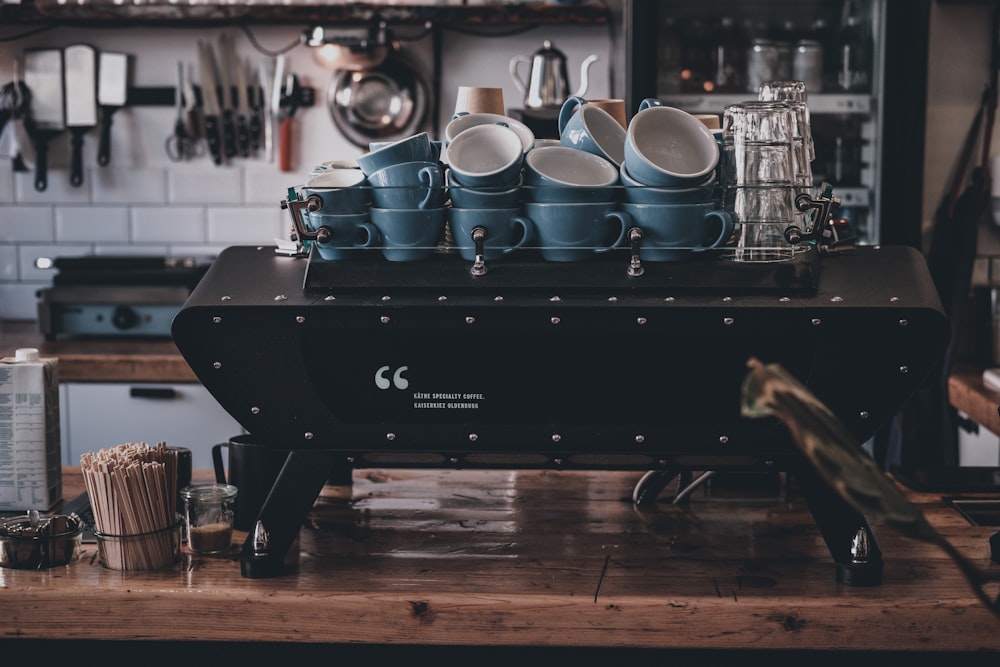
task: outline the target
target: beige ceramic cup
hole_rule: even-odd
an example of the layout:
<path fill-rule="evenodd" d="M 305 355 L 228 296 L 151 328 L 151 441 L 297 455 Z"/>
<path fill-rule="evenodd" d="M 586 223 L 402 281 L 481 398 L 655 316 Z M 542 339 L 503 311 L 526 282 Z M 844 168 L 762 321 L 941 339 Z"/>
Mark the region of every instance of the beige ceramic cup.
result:
<path fill-rule="evenodd" d="M 612 116 L 623 128 L 627 128 L 627 122 L 625 108 L 625 101 L 622 99 L 599 98 L 597 99 L 587 99 L 586 103 L 602 109 Z"/>
<path fill-rule="evenodd" d="M 466 86 L 459 86 L 454 113 L 489 113 L 502 115 L 506 113 L 504 104 L 502 88 Z"/>
<path fill-rule="evenodd" d="M 721 129 L 721 124 L 720 117 L 716 114 L 694 114 L 695 118 L 702 122 L 708 129 L 713 130 Z"/>

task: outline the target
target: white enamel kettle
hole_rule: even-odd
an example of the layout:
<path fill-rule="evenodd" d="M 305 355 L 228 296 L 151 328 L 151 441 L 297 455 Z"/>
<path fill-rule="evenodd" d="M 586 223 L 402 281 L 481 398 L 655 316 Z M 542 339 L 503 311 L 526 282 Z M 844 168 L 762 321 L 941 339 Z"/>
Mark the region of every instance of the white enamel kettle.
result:
<path fill-rule="evenodd" d="M 530 109 L 536 109 L 545 107 L 554 108 L 560 107 L 566 99 L 572 95 L 583 97 L 588 86 L 588 67 L 599 58 L 596 54 L 591 54 L 582 62 L 580 73 L 581 81 L 579 89 L 574 93 L 570 93 L 567 71 L 566 56 L 552 45 L 551 40 L 545 40 L 539 50 L 534 53 L 530 59 L 524 56 L 516 56 L 510 60 L 509 70 L 516 86 L 525 95 L 524 106 Z M 529 62 L 531 66 L 527 85 L 518 73 L 518 66 L 523 62 Z"/>

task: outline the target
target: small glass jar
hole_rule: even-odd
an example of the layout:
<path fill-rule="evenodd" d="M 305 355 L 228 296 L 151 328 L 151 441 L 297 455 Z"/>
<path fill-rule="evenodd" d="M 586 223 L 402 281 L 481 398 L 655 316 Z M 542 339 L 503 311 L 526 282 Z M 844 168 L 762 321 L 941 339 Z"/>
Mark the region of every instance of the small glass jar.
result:
<path fill-rule="evenodd" d="M 238 491 L 234 485 L 213 483 L 209 484 L 194 485 L 183 488 L 180 493 L 183 500 L 188 546 L 192 552 L 202 554 L 215 554 L 228 552 L 231 548 L 232 540 L 235 501 Z"/>

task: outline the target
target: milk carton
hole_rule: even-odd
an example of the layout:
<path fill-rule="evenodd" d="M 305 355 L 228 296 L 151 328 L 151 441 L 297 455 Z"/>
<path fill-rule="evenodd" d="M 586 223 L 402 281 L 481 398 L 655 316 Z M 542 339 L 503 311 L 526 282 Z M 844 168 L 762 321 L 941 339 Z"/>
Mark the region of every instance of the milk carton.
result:
<path fill-rule="evenodd" d="M 37 348 L 17 349 L 14 357 L 0 358 L 0 511 L 48 510 L 62 498 L 62 491 L 57 358 L 40 358 Z"/>

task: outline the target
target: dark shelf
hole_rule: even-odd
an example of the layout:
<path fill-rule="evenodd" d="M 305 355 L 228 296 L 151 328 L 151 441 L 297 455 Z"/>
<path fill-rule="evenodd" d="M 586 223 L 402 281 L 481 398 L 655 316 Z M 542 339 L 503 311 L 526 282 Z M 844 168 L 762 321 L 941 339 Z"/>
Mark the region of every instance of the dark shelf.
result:
<path fill-rule="evenodd" d="M 590 2 L 573 5 L 527 4 L 509 4 L 462 6 L 404 6 L 373 3 L 332 4 L 324 6 L 310 5 L 140 5 L 64 5 L 47 2 L 40 3 L 29 0 L 21 5 L 0 5 L 0 24 L 47 24 L 81 26 L 105 26 L 109 25 L 197 27 L 242 23 L 255 24 L 313 24 L 367 25 L 377 15 L 391 24 L 425 24 L 475 26 L 479 27 L 545 24 L 607 24 L 610 20 L 610 11 L 603 3 Z"/>

